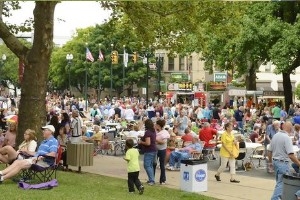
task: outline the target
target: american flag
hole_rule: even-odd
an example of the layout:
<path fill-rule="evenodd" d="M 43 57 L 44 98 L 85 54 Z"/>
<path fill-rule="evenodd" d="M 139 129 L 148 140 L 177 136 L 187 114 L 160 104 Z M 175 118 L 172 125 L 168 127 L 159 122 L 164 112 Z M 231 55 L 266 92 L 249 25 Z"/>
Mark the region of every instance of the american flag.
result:
<path fill-rule="evenodd" d="M 100 49 L 99 52 L 99 58 L 98 56 L 99 61 L 103 61 L 104 60 L 104 56 L 101 51 Z"/>
<path fill-rule="evenodd" d="M 92 62 L 94 62 L 94 59 L 89 49 L 88 48 L 87 46 L 86 49 L 86 60 L 88 60 Z"/>

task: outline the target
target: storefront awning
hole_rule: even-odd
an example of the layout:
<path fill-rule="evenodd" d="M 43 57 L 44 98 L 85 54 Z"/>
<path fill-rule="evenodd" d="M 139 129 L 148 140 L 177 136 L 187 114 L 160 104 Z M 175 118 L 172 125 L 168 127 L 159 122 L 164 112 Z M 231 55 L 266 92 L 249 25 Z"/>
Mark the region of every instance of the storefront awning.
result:
<path fill-rule="evenodd" d="M 284 99 L 284 96 L 261 96 L 263 97 L 259 97 L 257 98 L 270 99 Z"/>

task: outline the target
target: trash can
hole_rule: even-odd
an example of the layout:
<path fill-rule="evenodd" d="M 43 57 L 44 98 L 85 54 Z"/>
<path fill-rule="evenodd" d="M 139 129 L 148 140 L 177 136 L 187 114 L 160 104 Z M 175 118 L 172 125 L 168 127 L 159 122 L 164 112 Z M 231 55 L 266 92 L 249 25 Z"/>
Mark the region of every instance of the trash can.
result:
<path fill-rule="evenodd" d="M 183 160 L 181 161 L 180 172 L 180 189 L 184 191 L 191 192 L 199 192 L 206 191 L 208 190 L 207 181 L 208 177 L 207 170 L 207 160 L 202 159 L 204 160 Z"/>
<path fill-rule="evenodd" d="M 295 194 L 299 189 L 300 191 L 300 177 L 292 175 L 286 174 L 284 175 L 283 176 L 283 188 L 282 199 L 285 200 L 291 200 L 296 199 Z"/>
<path fill-rule="evenodd" d="M 67 146 L 67 164 L 73 166 L 78 166 L 78 171 L 81 172 L 81 166 L 92 166 L 93 164 L 93 155 L 94 145 L 93 143 L 81 142 L 79 143 L 68 143 Z"/>

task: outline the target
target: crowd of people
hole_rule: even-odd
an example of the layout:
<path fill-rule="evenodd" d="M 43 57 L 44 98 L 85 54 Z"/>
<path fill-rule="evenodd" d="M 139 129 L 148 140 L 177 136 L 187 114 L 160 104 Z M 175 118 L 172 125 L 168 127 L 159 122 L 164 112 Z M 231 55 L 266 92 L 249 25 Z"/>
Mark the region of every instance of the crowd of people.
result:
<path fill-rule="evenodd" d="M 217 142 L 222 144 L 220 152 L 221 164 L 215 176 L 217 181 L 221 181 L 220 175 L 229 162 L 231 178 L 229 182 L 240 183 L 235 177 L 235 159 L 231 151 L 238 142 L 232 133 L 233 129 L 245 139 L 249 138 L 252 142 L 262 144 L 274 154 L 267 159 L 274 164 L 274 170 L 277 177 L 277 184 L 282 184 L 278 179 L 280 172 L 275 161 L 283 158 L 276 158 L 277 148 L 273 141 L 278 132 L 282 131 L 287 133 L 292 145 L 300 145 L 300 105 L 292 104 L 287 111 L 279 103 L 272 106 L 268 106 L 262 103 L 252 104 L 248 107 L 244 105 L 233 106 L 229 105 L 209 104 L 202 107 L 189 104 L 173 104 L 165 100 L 150 101 L 147 106 L 145 99 L 125 97 L 120 99 L 114 98 L 106 98 L 95 103 L 89 108 L 85 108 L 85 100 L 78 98 L 72 98 L 53 95 L 47 96 L 48 125 L 54 126 L 53 136 L 64 149 L 63 162 L 67 170 L 66 155 L 68 142 L 77 142 L 83 139 L 101 141 L 106 136 L 100 130 L 107 122 L 120 124 L 120 130 L 125 129 L 129 131 L 131 141 L 126 143 L 126 148 L 131 149 L 136 146 L 143 155 L 145 170 L 148 176 L 148 185 L 155 185 L 155 173 L 158 161 L 160 171 L 159 184 L 165 184 L 167 179 L 165 170 L 179 170 L 181 159 L 188 159 L 193 157 L 193 152 L 210 152 L 212 161 L 216 159 L 215 150 Z M 23 151 L 34 155 L 34 135 L 29 128 L 24 135 L 24 141 L 28 146 L 21 146 L 16 152 L 15 148 L 16 124 L 10 123 L 7 128 L 3 145 L 4 147 L 0 149 L 0 161 L 6 163 L 13 163 L 17 153 Z M 126 154 L 125 159 L 128 163 L 128 186 L 129 192 L 134 192 L 133 183 L 138 189 L 142 194 L 144 189 L 138 178 L 138 168 L 135 161 L 131 164 L 131 158 L 136 159 L 136 152 L 130 151 L 132 155 Z M 93 124 L 93 133 L 89 132 L 84 120 L 88 121 Z M 9 172 L 3 170 L 2 174 L 5 179 Z M 287 154 L 293 160 L 295 169 L 299 163 Z M 224 131 L 220 138 L 218 131 Z M 137 133 L 143 131 L 143 136 Z M 1 110 L 4 116 L 5 110 Z"/>

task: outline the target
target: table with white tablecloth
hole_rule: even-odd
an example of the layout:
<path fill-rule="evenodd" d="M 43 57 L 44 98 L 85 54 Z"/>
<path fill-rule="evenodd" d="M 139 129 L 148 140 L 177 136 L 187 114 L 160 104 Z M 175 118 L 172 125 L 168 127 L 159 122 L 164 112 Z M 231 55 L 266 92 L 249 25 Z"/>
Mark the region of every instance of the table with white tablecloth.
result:
<path fill-rule="evenodd" d="M 260 146 L 261 146 L 263 145 L 259 143 L 255 143 L 245 142 L 246 148 L 247 149 L 254 149 Z M 222 144 L 218 144 L 217 147 L 220 148 L 222 147 Z"/>

